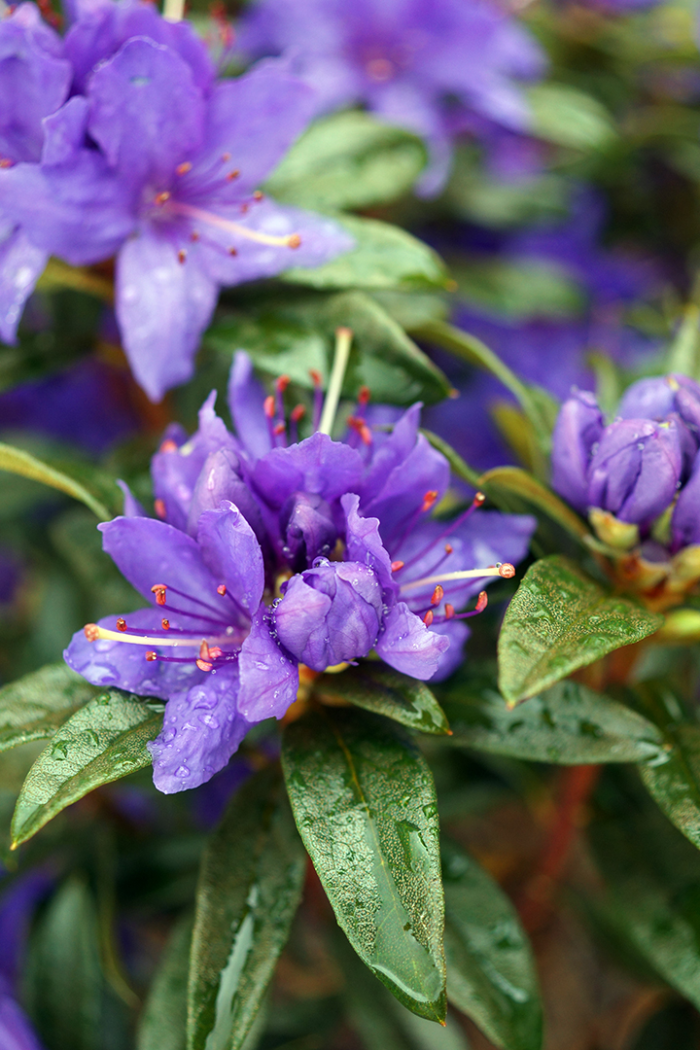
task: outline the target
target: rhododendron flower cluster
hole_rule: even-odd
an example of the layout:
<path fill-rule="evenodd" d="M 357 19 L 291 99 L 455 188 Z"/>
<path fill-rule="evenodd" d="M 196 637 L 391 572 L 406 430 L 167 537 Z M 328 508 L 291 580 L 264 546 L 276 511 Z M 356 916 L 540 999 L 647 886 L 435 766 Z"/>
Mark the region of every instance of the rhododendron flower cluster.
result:
<path fill-rule="evenodd" d="M 92 624 L 76 634 L 65 655 L 69 664 L 96 685 L 112 685 L 168 700 L 162 733 L 152 745 L 155 784 L 167 793 L 198 785 L 224 766 L 253 722 L 283 715 L 298 696 L 300 666 L 317 673 L 375 653 L 396 670 L 421 680 L 446 676 L 459 664 L 468 629 L 464 620 L 485 607 L 484 579 L 513 575 L 513 564 L 524 557 L 534 525 L 533 518 L 479 511 L 482 495 L 457 519 L 444 521 L 431 514 L 451 482 L 449 464 L 418 431 L 420 404 L 408 410 L 389 433 L 373 431 L 366 420 L 366 397 L 362 396 L 344 441 L 330 439 L 318 399 L 313 434 L 296 441 L 300 410 L 285 414 L 285 379 L 278 381 L 275 395 L 265 396 L 244 353 L 237 354 L 232 371 L 228 397 L 237 435 L 230 434 L 214 411 L 214 394 L 202 406 L 198 430 L 191 438 L 171 427 L 152 463 L 157 518 L 149 518 L 127 490 L 126 515 L 100 526 L 104 547 L 124 575 L 149 602 L 150 607 Z M 475 610 L 462 610 L 479 593 Z"/>

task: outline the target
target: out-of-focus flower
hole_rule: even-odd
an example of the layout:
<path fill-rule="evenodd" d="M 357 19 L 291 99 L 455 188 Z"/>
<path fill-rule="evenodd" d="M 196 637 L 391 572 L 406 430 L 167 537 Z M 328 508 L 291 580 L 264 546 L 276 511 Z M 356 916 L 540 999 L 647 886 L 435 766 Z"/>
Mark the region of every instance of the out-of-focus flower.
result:
<path fill-rule="evenodd" d="M 334 441 L 314 420 L 314 433 L 297 442 L 298 409 L 287 418 L 284 405 L 285 380 L 278 381 L 275 395 L 264 397 L 245 354 L 236 355 L 228 397 L 238 436 L 231 435 L 214 413 L 212 397 L 202 408 L 199 431 L 185 442 L 175 429 L 167 435 L 153 464 L 158 519 L 149 518 L 132 502 L 129 515 L 101 525 L 104 548 L 151 607 L 120 617 L 109 617 L 75 635 L 65 655 L 70 666 L 98 685 L 110 684 L 167 700 L 163 732 L 152 745 L 155 784 L 167 793 L 199 785 L 225 766 L 251 724 L 272 716 L 280 718 L 297 697 L 300 664 L 314 672 L 367 656 L 372 650 L 399 671 L 423 680 L 448 674 L 457 665 L 467 630 L 461 610 L 489 577 L 513 574 L 512 564 L 524 557 L 535 522 L 528 517 L 473 513 L 483 497 L 452 523 L 433 519 L 430 512 L 449 486 L 449 464 L 418 432 L 420 405 L 408 410 L 389 433 L 374 433 L 365 420 L 366 397 L 361 399 L 344 441 Z M 486 604 L 482 594 L 476 612 Z"/>
<path fill-rule="evenodd" d="M 124 375 L 115 369 L 91 358 L 59 373 L 43 378 L 22 383 L 0 394 L 0 428 L 5 429 L 18 429 L 49 436 L 78 446 L 93 455 L 98 455 L 134 432 L 138 424 L 134 408 L 130 401 Z"/>
<path fill-rule="evenodd" d="M 64 72 L 84 94 L 75 94 L 59 109 L 61 98 L 46 104 L 41 136 L 30 155 L 14 153 L 0 174 L 0 214 L 10 234 L 20 228 L 34 252 L 54 254 L 75 265 L 91 264 L 117 254 L 116 311 L 126 352 L 137 380 L 154 401 L 167 389 L 189 378 L 200 335 L 211 318 L 220 286 L 274 275 L 293 265 L 315 266 L 352 247 L 352 239 L 332 221 L 263 199 L 258 188 L 311 118 L 315 108 L 314 91 L 288 72 L 285 63 L 270 62 L 235 80 L 216 80 L 205 45 L 185 26 L 173 26 L 140 0 L 123 4 L 106 0 L 83 11 L 66 36 Z M 9 289 L 18 278 L 0 261 L 0 299 L 4 279 Z"/>
<path fill-rule="evenodd" d="M 17 991 L 21 975 L 21 968 L 30 917 L 39 900 L 45 893 L 51 881 L 50 877 L 40 872 L 34 872 L 18 880 L 0 899 L 0 1047 L 4 1050 L 42 1050 L 39 1040 L 17 1000 Z"/>
<path fill-rule="evenodd" d="M 521 133 L 529 128 L 529 110 L 521 82 L 541 78 L 546 64 L 543 53 L 528 31 L 502 8 L 488 0 L 360 0 L 352 5 L 340 0 L 259 0 L 242 21 L 239 42 L 243 51 L 256 56 L 288 52 L 300 74 L 319 91 L 319 108 L 326 111 L 361 102 L 384 119 L 404 126 L 424 137 L 430 147 L 431 163 L 419 186 L 427 194 L 435 194 L 445 183 L 451 164 L 451 141 L 457 133 L 475 129 L 475 117 Z"/>

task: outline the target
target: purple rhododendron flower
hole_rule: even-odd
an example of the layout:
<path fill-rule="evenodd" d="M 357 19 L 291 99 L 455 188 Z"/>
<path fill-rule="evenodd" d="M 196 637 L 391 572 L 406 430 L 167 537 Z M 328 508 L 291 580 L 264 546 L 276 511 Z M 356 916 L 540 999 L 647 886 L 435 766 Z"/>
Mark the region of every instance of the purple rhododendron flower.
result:
<path fill-rule="evenodd" d="M 342 0 L 260 0 L 242 20 L 239 43 L 244 52 L 257 56 L 289 52 L 296 70 L 319 91 L 318 108 L 327 111 L 362 102 L 381 117 L 422 135 L 430 147 L 431 163 L 419 186 L 426 195 L 436 193 L 445 183 L 451 163 L 451 140 L 457 132 L 477 130 L 480 119 L 520 133 L 529 128 L 529 108 L 520 83 L 543 76 L 545 57 L 533 37 L 498 5 L 487 0 L 359 0 L 351 5 Z"/>
<path fill-rule="evenodd" d="M 42 1050 L 39 1040 L 16 998 L 21 974 L 26 939 L 31 915 L 42 896 L 44 896 L 52 881 L 51 877 L 39 870 L 20 878 L 0 899 L 0 1047 L 4 1050 Z"/>
<path fill-rule="evenodd" d="M 152 399 L 191 376 L 198 340 L 211 317 L 220 286 L 273 276 L 292 266 L 316 266 L 353 246 L 352 238 L 330 220 L 264 199 L 258 188 L 309 122 L 316 108 L 314 92 L 279 61 L 263 63 L 241 78 L 217 81 L 205 46 L 187 26 L 169 24 L 143 0 L 103 1 L 81 12 L 63 42 L 52 35 L 53 47 L 67 57 L 58 59 L 36 46 L 30 51 L 15 85 L 28 130 L 10 141 L 0 177 L 0 233 L 6 237 L 0 250 L 0 307 L 5 316 L 4 337 L 11 338 L 24 301 L 49 253 L 78 266 L 95 263 L 116 254 L 116 311 L 125 349 L 137 380 Z M 60 66 L 61 80 L 49 90 L 42 80 L 37 103 L 25 85 L 49 63 Z M 32 266 L 20 267 L 19 245 L 34 253 Z M 7 33 L 10 20 L 0 24 L 0 44 Z M 75 93 L 63 104 L 72 81 Z M 49 30 L 41 24 L 41 42 Z"/>
<path fill-rule="evenodd" d="M 167 793 L 199 785 L 225 766 L 252 723 L 271 717 L 281 718 L 297 697 L 300 664 L 317 672 L 367 656 L 374 649 L 391 667 L 421 680 L 446 676 L 459 663 L 470 612 L 459 612 L 491 576 L 512 575 L 512 565 L 497 567 L 523 559 L 535 524 L 533 518 L 489 512 L 473 515 L 478 499 L 454 522 L 437 521 L 429 514 L 450 484 L 449 464 L 418 432 L 420 405 L 407 410 L 389 433 L 370 430 L 362 403 L 343 442 L 317 429 L 303 441 L 296 441 L 297 412 L 286 421 L 283 379 L 268 398 L 253 376 L 249 358 L 238 353 L 232 371 L 228 399 L 237 434 L 231 435 L 214 412 L 213 394 L 201 409 L 198 432 L 190 438 L 171 427 L 153 461 L 156 520 L 129 497 L 125 516 L 101 525 L 104 548 L 150 606 L 125 616 L 111 616 L 75 635 L 65 654 L 68 664 L 95 684 L 111 685 L 167 700 L 163 731 L 152 746 L 155 785 Z"/>

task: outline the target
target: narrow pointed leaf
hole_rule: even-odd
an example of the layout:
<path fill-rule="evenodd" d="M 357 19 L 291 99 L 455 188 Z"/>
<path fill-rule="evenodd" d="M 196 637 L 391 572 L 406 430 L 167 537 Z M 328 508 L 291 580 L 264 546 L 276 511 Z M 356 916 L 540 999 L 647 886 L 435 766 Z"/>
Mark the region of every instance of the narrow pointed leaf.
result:
<path fill-rule="evenodd" d="M 188 999 L 188 1050 L 240 1050 L 254 1021 L 280 953 L 285 944 L 300 900 L 307 859 L 293 822 L 279 769 L 269 769 L 258 775 L 238 792 L 204 853 L 200 874 L 192 946 Z"/>
<path fill-rule="evenodd" d="M 76 472 L 82 476 L 73 478 L 66 469 L 60 469 L 40 460 L 28 452 L 0 442 L 0 470 L 18 474 L 64 492 L 87 505 L 100 520 L 109 520 L 112 516 L 104 503 L 91 488 L 89 481 L 84 477 L 89 472 L 89 468 L 76 468 Z"/>
<path fill-rule="evenodd" d="M 21 789 L 12 820 L 12 840 L 13 848 L 30 838 L 61 811 L 99 786 L 119 779 L 149 765 L 152 759 L 145 745 L 156 737 L 162 725 L 162 705 L 148 702 L 117 689 L 110 689 L 102 692 L 68 720 L 33 764 Z"/>
<path fill-rule="evenodd" d="M 558 524 L 579 541 L 590 532 L 578 515 L 546 486 L 523 469 L 512 466 L 502 466 L 488 471 L 479 477 L 479 487 L 497 502 L 497 489 L 523 498 Z"/>
<path fill-rule="evenodd" d="M 513 905 L 490 876 L 453 842 L 443 843 L 443 865 L 446 913 L 445 946 L 448 976 L 447 987 L 450 1001 L 474 1020 L 495 1045 L 506 1050 L 540 1050 L 542 1043 L 542 1010 L 532 951 Z"/>
<path fill-rule="evenodd" d="M 443 946 L 443 900 L 439 856 L 439 827 L 434 783 L 428 765 L 406 735 L 386 720 L 356 711 L 325 710 L 286 727 L 283 743 L 283 769 L 297 825 L 340 924 L 358 955 L 403 1004 L 421 1016 L 442 1022 L 445 1016 L 445 976 Z"/>
<path fill-rule="evenodd" d="M 447 734 L 450 730 L 446 717 L 435 697 L 426 684 L 382 665 L 367 661 L 338 675 L 325 675 L 316 683 L 315 688 L 321 694 L 342 699 L 366 710 L 383 715 L 411 728 L 434 734 Z"/>
<path fill-rule="evenodd" d="M 192 918 L 188 914 L 176 924 L 165 948 L 140 1020 L 136 1046 L 137 1050 L 186 1050 L 187 993 L 190 947 L 192 935 Z"/>
<path fill-rule="evenodd" d="M 525 760 L 577 765 L 610 762 L 638 762 L 659 758 L 664 737 L 653 723 L 621 703 L 570 680 L 559 683 L 516 707 L 509 707 L 492 682 L 457 678 L 440 697 L 453 731 L 452 743 Z"/>
<path fill-rule="evenodd" d="M 620 647 L 637 642 L 654 633 L 663 624 L 663 616 L 648 611 L 628 598 L 608 594 L 569 560 L 558 554 L 539 561 L 528 570 L 508 608 L 499 638 L 499 687 L 508 704 L 513 704 L 532 696 L 564 678 L 578 668 L 588 665 Z"/>
<path fill-rule="evenodd" d="M 9 684 L 0 689 L 0 752 L 34 740 L 51 738 L 65 721 L 94 697 L 98 690 L 64 664 L 48 665 Z"/>

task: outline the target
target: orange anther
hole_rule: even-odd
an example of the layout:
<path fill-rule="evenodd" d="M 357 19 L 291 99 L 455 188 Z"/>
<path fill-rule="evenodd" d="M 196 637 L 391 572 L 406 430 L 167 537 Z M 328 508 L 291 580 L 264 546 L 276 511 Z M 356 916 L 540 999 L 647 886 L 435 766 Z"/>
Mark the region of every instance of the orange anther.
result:
<path fill-rule="evenodd" d="M 280 393 L 284 393 L 289 385 L 291 380 L 289 376 L 285 374 L 279 377 L 276 381 L 276 388 Z"/>
<path fill-rule="evenodd" d="M 264 197 L 264 195 L 261 190 L 256 190 L 253 194 L 253 198 L 257 201 L 261 201 Z"/>
<path fill-rule="evenodd" d="M 156 603 L 161 606 L 166 605 L 166 596 L 167 586 L 162 584 L 156 584 L 151 587 L 151 592 L 154 594 Z"/>
<path fill-rule="evenodd" d="M 425 494 L 421 508 L 421 512 L 425 512 L 433 507 L 438 497 L 438 492 L 435 490 L 430 490 Z"/>
<path fill-rule="evenodd" d="M 240 176 L 240 172 L 238 169 L 234 169 L 226 175 L 227 181 L 233 181 Z"/>
<path fill-rule="evenodd" d="M 474 506 L 478 507 L 483 505 L 486 499 L 486 495 L 480 491 L 475 494 L 473 502 Z"/>
<path fill-rule="evenodd" d="M 127 624 L 124 618 L 118 618 L 116 622 L 116 626 L 118 630 L 123 632 L 127 630 Z"/>
<path fill-rule="evenodd" d="M 503 563 L 497 566 L 500 576 L 507 579 L 513 578 L 515 575 L 515 568 L 512 564 L 508 563 Z"/>
<path fill-rule="evenodd" d="M 176 442 L 171 439 L 167 439 L 162 442 L 159 448 L 159 453 L 168 453 L 177 452 L 178 448 Z"/>
<path fill-rule="evenodd" d="M 480 613 L 487 607 L 488 601 L 488 596 L 486 590 L 479 593 L 475 609 L 476 612 Z"/>
<path fill-rule="evenodd" d="M 454 606 L 450 603 L 445 603 L 445 615 L 446 619 L 450 619 L 454 617 L 455 613 Z"/>
<path fill-rule="evenodd" d="M 221 584 L 217 586 L 217 593 L 222 596 L 225 596 L 227 592 L 227 588 L 225 584 Z"/>
<path fill-rule="evenodd" d="M 299 234 L 291 234 L 288 239 L 288 244 L 290 248 L 295 249 L 299 248 L 302 242 Z"/>
<path fill-rule="evenodd" d="M 201 659 L 196 659 L 196 665 L 201 671 L 208 672 L 212 670 L 212 663 L 208 662 Z"/>
<path fill-rule="evenodd" d="M 431 605 L 437 605 L 441 602 L 444 595 L 444 591 L 441 585 L 437 584 L 435 588 L 431 597 Z"/>
<path fill-rule="evenodd" d="M 160 519 L 164 521 L 167 516 L 167 512 L 166 507 L 164 500 L 160 499 L 154 499 L 154 508 L 156 516 Z"/>
<path fill-rule="evenodd" d="M 278 422 L 273 429 L 273 433 L 275 436 L 279 436 L 285 432 L 286 426 L 284 422 Z"/>
<path fill-rule="evenodd" d="M 358 401 L 360 405 L 366 405 L 369 401 L 371 397 L 371 393 L 368 387 L 363 385 L 360 389 L 358 396 Z"/>
<path fill-rule="evenodd" d="M 221 657 L 223 654 L 223 650 L 219 647 L 211 647 L 209 650 L 209 656 L 214 659 Z"/>
<path fill-rule="evenodd" d="M 164 618 L 161 621 L 161 625 L 163 630 L 169 630 L 170 628 L 170 623 L 168 619 Z"/>
<path fill-rule="evenodd" d="M 448 543 L 446 544 L 445 545 L 445 551 L 447 555 L 448 555 L 452 554 L 454 549 L 452 545 Z"/>
<path fill-rule="evenodd" d="M 145 657 L 148 662 L 153 662 L 157 660 L 158 656 L 156 652 L 151 650 L 146 652 Z"/>
<path fill-rule="evenodd" d="M 190 235 L 190 240 L 194 243 L 195 243 L 200 240 L 200 236 L 201 236 L 199 232 L 195 230 L 193 230 Z"/>
<path fill-rule="evenodd" d="M 274 418 L 275 412 L 275 401 L 274 396 L 270 395 L 265 398 L 263 407 L 264 413 L 267 418 L 270 419 Z"/>
<path fill-rule="evenodd" d="M 178 252 L 178 260 L 180 264 L 184 264 L 188 255 L 184 249 L 180 249 Z"/>
<path fill-rule="evenodd" d="M 318 370 L 314 369 L 310 369 L 309 374 L 315 387 L 319 387 L 322 386 L 322 377 Z"/>
<path fill-rule="evenodd" d="M 156 205 L 161 206 L 167 202 L 171 198 L 171 193 L 168 191 L 162 191 L 155 196 L 154 202 Z"/>
<path fill-rule="evenodd" d="M 96 641 L 99 637 L 100 630 L 97 624 L 91 623 L 84 626 L 84 632 L 85 636 L 88 641 L 92 642 Z"/>
<path fill-rule="evenodd" d="M 233 257 L 236 257 L 238 254 L 238 249 L 232 246 L 228 250 L 228 254 Z"/>
<path fill-rule="evenodd" d="M 424 623 L 428 628 L 432 624 L 434 616 L 432 610 L 428 610 L 425 614 L 423 618 Z"/>
<path fill-rule="evenodd" d="M 192 162 L 184 162 L 176 167 L 176 175 L 181 176 L 189 172 L 192 168 Z"/>
<path fill-rule="evenodd" d="M 221 158 L 222 162 L 226 163 L 227 162 L 231 159 L 231 153 L 229 152 L 225 152 L 222 156 Z"/>
<path fill-rule="evenodd" d="M 299 404 L 291 411 L 290 417 L 293 422 L 297 423 L 303 418 L 306 413 L 306 408 L 303 404 Z"/>
<path fill-rule="evenodd" d="M 400 560 L 396 560 L 391 562 L 391 571 L 396 572 L 404 567 L 405 562 Z"/>

